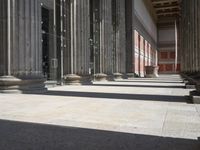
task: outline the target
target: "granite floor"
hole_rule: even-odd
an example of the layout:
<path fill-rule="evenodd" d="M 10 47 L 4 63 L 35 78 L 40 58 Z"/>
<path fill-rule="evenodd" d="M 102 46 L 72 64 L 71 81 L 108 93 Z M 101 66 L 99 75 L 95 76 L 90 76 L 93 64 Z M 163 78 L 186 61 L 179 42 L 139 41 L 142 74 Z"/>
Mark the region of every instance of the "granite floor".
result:
<path fill-rule="evenodd" d="M 93 150 L 200 150 L 200 105 L 190 103 L 187 99 L 190 90 L 184 88 L 184 84 L 178 75 L 163 75 L 156 79 L 149 79 L 139 78 L 122 80 L 105 82 L 96 82 L 92 85 L 80 86 L 66 86 L 50 88 L 48 92 L 40 95 L 6 94 L 0 94 L 0 150 Z"/>

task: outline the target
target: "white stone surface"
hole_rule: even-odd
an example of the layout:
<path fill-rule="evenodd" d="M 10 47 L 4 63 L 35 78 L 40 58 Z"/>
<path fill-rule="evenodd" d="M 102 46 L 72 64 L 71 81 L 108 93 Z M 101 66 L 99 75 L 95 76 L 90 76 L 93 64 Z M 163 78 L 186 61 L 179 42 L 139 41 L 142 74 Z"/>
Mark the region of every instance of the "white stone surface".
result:
<path fill-rule="evenodd" d="M 183 86 L 183 83 L 151 83 L 129 80 L 122 80 L 124 81 L 108 82 L 102 82 L 94 83 L 94 85 L 88 86 L 67 86 L 52 88 L 49 91 L 46 95 L 30 95 L 0 94 L 0 119 L 3 120 L 20 121 L 24 122 L 48 124 L 69 127 L 73 127 L 118 132 L 151 136 L 165 137 L 197 140 L 200 135 L 200 109 L 199 105 L 191 104 L 186 103 L 184 96 L 189 94 L 189 90 L 181 88 L 169 88 L 166 86 Z M 140 87 L 140 85 L 145 86 L 161 86 L 156 88 L 150 87 Z"/>

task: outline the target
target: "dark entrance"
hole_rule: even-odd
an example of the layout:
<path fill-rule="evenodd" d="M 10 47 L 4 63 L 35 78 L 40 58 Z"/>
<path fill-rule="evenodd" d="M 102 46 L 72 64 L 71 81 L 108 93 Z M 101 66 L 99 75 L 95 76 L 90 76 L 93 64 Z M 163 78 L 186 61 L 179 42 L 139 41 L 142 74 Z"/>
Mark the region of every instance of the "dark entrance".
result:
<path fill-rule="evenodd" d="M 49 58 L 49 33 L 48 35 L 49 31 L 49 10 L 43 7 L 42 8 L 42 51 L 43 53 L 42 58 L 43 64 L 42 62 L 43 66 L 42 65 L 43 69 L 43 73 L 45 77 L 49 80 L 50 76 L 50 66 L 49 61 L 50 63 Z"/>

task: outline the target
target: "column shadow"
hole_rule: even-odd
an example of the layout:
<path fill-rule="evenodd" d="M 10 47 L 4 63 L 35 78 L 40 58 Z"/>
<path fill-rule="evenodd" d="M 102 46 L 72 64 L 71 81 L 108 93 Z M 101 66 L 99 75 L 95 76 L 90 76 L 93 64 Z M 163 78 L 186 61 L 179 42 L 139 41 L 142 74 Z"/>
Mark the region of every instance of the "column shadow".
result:
<path fill-rule="evenodd" d="M 181 89 L 185 88 L 185 86 L 177 85 L 168 86 L 156 85 L 139 85 L 135 84 L 129 85 L 125 84 L 127 85 L 123 84 L 125 85 L 121 84 L 93 84 L 89 86 L 102 86 L 117 87 L 136 87 L 151 88 L 183 88 Z"/>
<path fill-rule="evenodd" d="M 174 82 L 174 84 L 178 83 L 176 84 L 185 83 L 182 81 L 164 81 L 160 80 L 162 81 L 156 80 L 151 81 L 153 80 L 118 80 L 115 82 L 123 82 L 128 83 L 126 82 L 131 83 L 131 82 L 133 83 L 137 82 L 135 83 L 166 83 L 166 84 L 168 83 L 171 84 L 169 83 L 173 84 Z"/>
<path fill-rule="evenodd" d="M 130 100 L 137 100 L 150 101 L 154 101 L 171 102 L 180 102 L 185 103 L 187 102 L 185 96 L 177 96 L 161 95 L 157 95 L 139 94 L 127 94 L 111 93 L 107 93 L 93 92 L 89 92 L 71 91 L 55 91 L 51 90 L 46 93 L 41 94 L 43 95 L 54 96 L 65 96 L 74 97 L 95 98 L 104 99 L 102 98 L 109 99 L 113 99 Z"/>

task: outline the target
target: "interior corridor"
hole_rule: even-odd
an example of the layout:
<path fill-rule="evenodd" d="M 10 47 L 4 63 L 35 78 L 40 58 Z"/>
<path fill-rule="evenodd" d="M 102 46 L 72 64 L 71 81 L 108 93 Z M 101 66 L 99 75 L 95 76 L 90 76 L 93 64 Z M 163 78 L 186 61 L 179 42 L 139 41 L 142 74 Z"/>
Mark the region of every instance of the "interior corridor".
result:
<path fill-rule="evenodd" d="M 200 105 L 191 103 L 187 97 L 192 89 L 185 89 L 185 84 L 179 75 L 162 75 L 158 78 L 153 79 L 147 78 L 142 78 L 126 79 L 114 81 L 96 82 L 92 85 L 78 86 L 62 86 L 50 88 L 48 92 L 40 95 L 29 94 L 25 95 L 13 94 L 15 95 L 6 94 L 0 95 L 0 149 L 3 150 L 55 150 L 55 149 L 64 150 L 68 149 L 73 150 L 79 150 L 83 149 L 92 150 L 199 150 L 200 144 Z"/>

